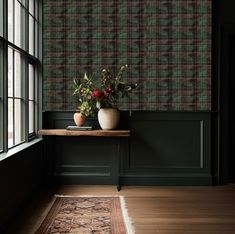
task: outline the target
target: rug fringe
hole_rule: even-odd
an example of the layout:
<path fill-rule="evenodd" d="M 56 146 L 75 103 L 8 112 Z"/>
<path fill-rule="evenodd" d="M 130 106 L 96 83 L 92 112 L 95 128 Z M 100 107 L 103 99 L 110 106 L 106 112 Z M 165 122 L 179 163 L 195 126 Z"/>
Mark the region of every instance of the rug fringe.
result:
<path fill-rule="evenodd" d="M 133 221 L 131 219 L 128 214 L 128 211 L 126 207 L 126 204 L 124 196 L 120 196 L 120 200 L 121 206 L 122 211 L 125 222 L 125 223 L 127 234 L 134 234 L 135 232 L 133 225 Z"/>

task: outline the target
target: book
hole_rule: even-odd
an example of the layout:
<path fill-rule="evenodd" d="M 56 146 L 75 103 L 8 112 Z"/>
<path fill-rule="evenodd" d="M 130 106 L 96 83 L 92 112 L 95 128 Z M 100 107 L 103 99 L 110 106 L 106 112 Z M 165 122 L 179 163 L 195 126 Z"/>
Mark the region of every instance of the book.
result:
<path fill-rule="evenodd" d="M 67 126 L 66 130 L 67 128 L 67 130 L 82 131 L 92 130 L 92 126 Z"/>

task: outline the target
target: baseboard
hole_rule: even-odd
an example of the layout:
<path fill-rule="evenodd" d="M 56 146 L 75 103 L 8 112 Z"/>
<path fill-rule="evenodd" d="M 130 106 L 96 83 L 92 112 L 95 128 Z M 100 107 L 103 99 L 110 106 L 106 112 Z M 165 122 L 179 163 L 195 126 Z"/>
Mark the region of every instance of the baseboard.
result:
<path fill-rule="evenodd" d="M 155 176 L 150 176 L 152 177 L 137 175 L 127 175 L 125 176 L 121 176 L 120 179 L 122 185 L 138 185 L 157 186 L 155 185 L 168 186 L 211 186 L 212 184 L 212 177 L 209 175 L 169 175 L 163 176 L 165 175 Z"/>

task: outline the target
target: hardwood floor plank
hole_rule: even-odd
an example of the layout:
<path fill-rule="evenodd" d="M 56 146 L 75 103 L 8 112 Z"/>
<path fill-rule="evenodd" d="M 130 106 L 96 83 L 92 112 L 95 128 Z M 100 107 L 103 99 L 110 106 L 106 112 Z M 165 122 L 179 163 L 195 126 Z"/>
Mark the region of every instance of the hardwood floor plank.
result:
<path fill-rule="evenodd" d="M 32 233 L 40 224 L 50 208 L 53 202 L 54 194 L 67 195 L 124 195 L 129 215 L 133 221 L 135 229 L 137 234 L 182 234 L 186 233 L 193 234 L 235 234 L 235 185 L 212 187 L 174 187 L 124 186 L 120 192 L 117 193 L 116 186 L 103 186 L 67 185 L 51 189 L 45 193 L 34 198 L 30 204 L 26 208 L 19 219 L 14 223 L 7 233 L 28 234 Z"/>

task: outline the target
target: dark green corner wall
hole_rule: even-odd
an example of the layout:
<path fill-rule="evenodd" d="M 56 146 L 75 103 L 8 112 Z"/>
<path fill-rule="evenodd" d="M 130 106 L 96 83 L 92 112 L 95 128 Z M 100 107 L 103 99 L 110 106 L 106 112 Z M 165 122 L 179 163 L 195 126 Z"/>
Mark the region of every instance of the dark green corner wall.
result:
<path fill-rule="evenodd" d="M 9 225 L 12 225 L 12 218 L 19 214 L 24 209 L 23 207 L 29 200 L 33 195 L 41 189 L 44 176 L 43 163 L 43 141 L 39 140 L 34 144 L 25 149 L 6 158 L 0 162 L 0 186 L 1 190 L 0 195 L 0 233 L 4 233 L 4 229 Z"/>
<path fill-rule="evenodd" d="M 211 110 L 211 18 L 212 13 L 211 0 L 135 0 L 131 1 L 127 0 L 102 0 L 98 1 L 84 0 L 80 1 L 74 0 L 46 0 L 43 6 L 44 23 L 43 28 L 43 59 L 44 67 L 43 106 L 44 110 L 75 110 L 76 102 L 72 95 L 73 91 L 72 82 L 73 78 L 82 78 L 85 72 L 94 73 L 95 78 L 104 67 L 108 67 L 115 72 L 119 66 L 127 63 L 130 67 L 126 76 L 127 81 L 142 81 L 142 87 L 135 92 L 130 99 L 122 100 L 118 106 L 123 110 L 134 110 L 195 111 Z"/>

